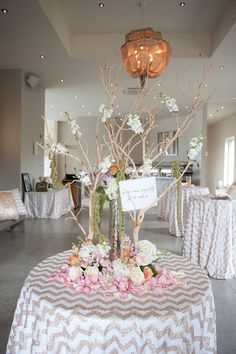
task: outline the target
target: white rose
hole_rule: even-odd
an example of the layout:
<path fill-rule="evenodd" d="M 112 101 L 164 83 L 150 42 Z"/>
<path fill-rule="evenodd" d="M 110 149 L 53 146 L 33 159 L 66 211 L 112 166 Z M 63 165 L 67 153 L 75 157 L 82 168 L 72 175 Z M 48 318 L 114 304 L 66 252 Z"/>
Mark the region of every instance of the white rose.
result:
<path fill-rule="evenodd" d="M 99 271 L 97 267 L 95 266 L 90 266 L 86 268 L 85 274 L 88 276 L 94 277 L 98 277 L 99 273 Z"/>
<path fill-rule="evenodd" d="M 147 240 L 142 240 L 138 242 L 138 247 L 140 251 L 141 252 L 147 254 L 152 260 L 153 262 L 156 258 L 157 253 L 157 249 L 155 245 L 149 241 Z"/>
<path fill-rule="evenodd" d="M 71 281 L 75 281 L 82 273 L 82 271 L 80 267 L 72 266 L 69 269 L 68 274 L 69 278 Z"/>
<path fill-rule="evenodd" d="M 129 276 L 131 280 L 135 283 L 139 284 L 143 282 L 144 282 L 145 278 L 144 279 L 144 275 L 143 273 L 139 267 L 133 267 L 130 271 Z"/>
<path fill-rule="evenodd" d="M 152 263 L 155 259 L 152 258 L 154 257 L 151 257 L 145 253 L 141 252 L 139 252 L 136 257 L 136 261 L 139 266 L 145 266 Z"/>
<path fill-rule="evenodd" d="M 96 252 L 96 246 L 94 245 L 85 245 L 81 247 L 79 251 L 79 255 L 81 258 L 86 260 L 88 258 L 95 252 Z"/>

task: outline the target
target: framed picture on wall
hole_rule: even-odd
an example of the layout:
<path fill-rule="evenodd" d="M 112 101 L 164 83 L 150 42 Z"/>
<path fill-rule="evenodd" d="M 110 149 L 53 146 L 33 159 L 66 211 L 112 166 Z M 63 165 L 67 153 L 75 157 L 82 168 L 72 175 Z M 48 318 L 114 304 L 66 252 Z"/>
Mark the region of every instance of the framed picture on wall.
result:
<path fill-rule="evenodd" d="M 157 137 L 158 148 L 158 152 L 161 152 L 166 150 L 166 147 L 170 140 L 172 140 L 176 132 L 177 131 L 168 131 L 164 132 L 158 132 Z M 166 154 L 172 156 L 176 156 L 178 153 L 178 137 L 169 147 L 166 152 Z"/>

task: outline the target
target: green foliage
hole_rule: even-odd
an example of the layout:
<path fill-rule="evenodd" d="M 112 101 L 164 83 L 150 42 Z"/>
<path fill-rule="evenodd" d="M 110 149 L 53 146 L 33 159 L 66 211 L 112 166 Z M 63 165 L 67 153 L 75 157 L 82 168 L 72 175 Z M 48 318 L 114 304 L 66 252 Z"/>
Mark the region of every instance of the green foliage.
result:
<path fill-rule="evenodd" d="M 179 161 L 175 160 L 172 165 L 172 171 L 173 175 L 177 180 L 176 187 L 177 197 L 176 204 L 177 202 L 176 208 L 177 206 L 177 218 L 181 217 L 180 216 L 181 200 L 181 178 L 180 180 L 181 175 L 179 163 Z"/>
<path fill-rule="evenodd" d="M 98 237 L 99 243 L 100 243 L 104 242 L 106 238 L 102 232 L 101 227 L 102 218 L 104 206 L 104 204 L 106 200 L 106 195 L 104 189 L 104 187 L 100 186 L 96 189 L 96 191 L 91 195 L 92 211 L 92 220 L 94 232 L 94 237 Z"/>

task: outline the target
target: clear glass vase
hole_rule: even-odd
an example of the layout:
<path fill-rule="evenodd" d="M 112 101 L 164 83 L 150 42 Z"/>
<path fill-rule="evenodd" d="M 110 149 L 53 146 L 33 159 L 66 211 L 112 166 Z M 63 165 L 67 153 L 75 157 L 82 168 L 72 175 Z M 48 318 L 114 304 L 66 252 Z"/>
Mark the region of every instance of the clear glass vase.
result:
<path fill-rule="evenodd" d="M 110 259 L 113 260 L 119 258 L 120 254 L 120 251 L 121 241 L 123 237 L 124 231 L 124 214 L 123 212 L 119 213 L 118 201 L 117 200 L 113 200 L 109 202 L 109 240 L 111 249 L 110 250 Z"/>

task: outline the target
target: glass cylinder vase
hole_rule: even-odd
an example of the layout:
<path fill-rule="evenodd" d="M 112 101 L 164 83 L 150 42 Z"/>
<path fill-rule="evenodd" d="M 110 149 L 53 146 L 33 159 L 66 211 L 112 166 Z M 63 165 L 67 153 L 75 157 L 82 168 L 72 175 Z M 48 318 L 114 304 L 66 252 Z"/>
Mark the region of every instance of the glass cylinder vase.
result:
<path fill-rule="evenodd" d="M 109 233 L 110 253 L 110 259 L 113 260 L 119 258 L 120 254 L 120 251 L 121 241 L 123 237 L 124 231 L 124 213 L 119 209 L 117 200 L 113 200 L 109 202 Z"/>

